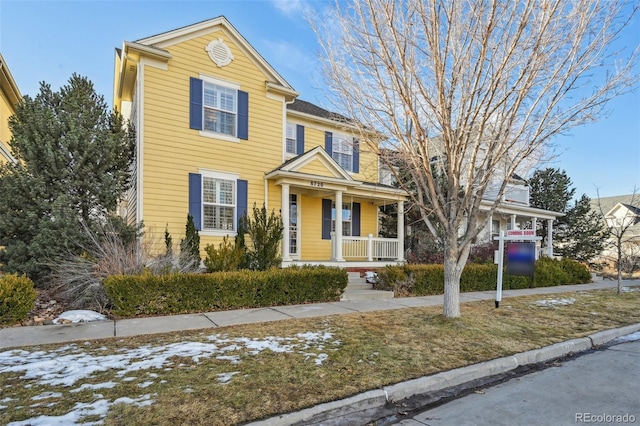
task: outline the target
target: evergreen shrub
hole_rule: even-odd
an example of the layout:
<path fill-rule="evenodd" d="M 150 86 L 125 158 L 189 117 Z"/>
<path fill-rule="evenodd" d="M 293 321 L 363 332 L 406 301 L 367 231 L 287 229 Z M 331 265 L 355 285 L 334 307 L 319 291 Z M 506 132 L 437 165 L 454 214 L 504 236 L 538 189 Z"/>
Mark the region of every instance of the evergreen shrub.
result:
<path fill-rule="evenodd" d="M 388 266 L 378 272 L 377 289 L 393 290 L 397 297 L 410 296 L 436 295 L 444 293 L 444 266 L 440 264 L 422 265 L 412 265 Z M 557 260 L 546 258 L 541 258 L 536 262 L 534 275 L 533 279 L 528 277 L 503 274 L 503 289 L 517 289 L 587 283 L 591 281 L 591 277 L 587 268 L 578 262 L 569 259 Z M 497 264 L 468 264 L 462 272 L 460 285 L 461 292 L 482 291 L 492 291 L 496 289 L 497 277 Z"/>
<path fill-rule="evenodd" d="M 235 242 L 231 242 L 227 236 L 225 236 L 217 248 L 212 244 L 207 244 L 205 247 L 205 252 L 206 256 L 203 263 L 209 272 L 232 271 L 240 269 L 245 262 L 246 250 Z"/>
<path fill-rule="evenodd" d="M 26 318 L 27 314 L 34 308 L 37 293 L 34 289 L 34 284 L 32 280 L 25 276 L 19 276 L 16 274 L 8 274 L 4 275 L 0 275 L 0 324 L 12 324 Z"/>
<path fill-rule="evenodd" d="M 348 277 L 346 271 L 338 268 L 320 267 L 298 267 L 300 268 L 274 269 L 263 271 L 252 271 L 248 270 L 217 272 L 208 274 L 130 275 L 115 275 L 104 279 L 105 289 L 112 301 L 114 307 L 113 314 L 123 317 L 142 315 L 172 314 L 200 312 L 319 302 L 337 301 L 347 285 Z"/>

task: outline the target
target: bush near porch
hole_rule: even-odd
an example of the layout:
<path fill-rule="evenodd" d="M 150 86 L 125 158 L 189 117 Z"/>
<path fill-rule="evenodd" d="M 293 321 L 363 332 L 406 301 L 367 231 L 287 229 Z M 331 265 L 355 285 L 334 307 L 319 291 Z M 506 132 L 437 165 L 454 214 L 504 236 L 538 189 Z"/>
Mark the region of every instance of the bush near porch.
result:
<path fill-rule="evenodd" d="M 442 264 L 420 265 L 411 264 L 400 266 L 389 266 L 379 271 L 378 278 L 374 288 L 380 290 L 393 290 L 396 297 L 435 295 L 444 293 L 444 268 Z M 503 280 L 503 289 L 516 289 L 587 283 L 591 281 L 591 276 L 587 267 L 575 261 L 567 259 L 557 260 L 546 258 L 541 258 L 536 262 L 534 277 L 513 276 L 505 274 Z M 496 289 L 497 271 L 497 264 L 468 264 L 463 271 L 461 278 L 461 292 L 482 291 L 491 291 Z"/>
<path fill-rule="evenodd" d="M 320 302 L 338 301 L 347 284 L 349 278 L 345 269 L 320 267 L 293 267 L 285 269 L 273 269 L 265 271 L 252 271 L 246 270 L 205 274 L 133 275 L 110 276 L 104 280 L 105 291 L 112 301 L 114 315 L 121 317 L 188 313 Z"/>

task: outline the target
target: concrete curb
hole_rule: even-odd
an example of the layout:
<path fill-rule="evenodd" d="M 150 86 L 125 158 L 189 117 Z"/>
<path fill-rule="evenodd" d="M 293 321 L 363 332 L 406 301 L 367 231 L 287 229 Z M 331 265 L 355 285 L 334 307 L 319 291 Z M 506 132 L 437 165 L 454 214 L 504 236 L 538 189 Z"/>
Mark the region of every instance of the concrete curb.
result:
<path fill-rule="evenodd" d="M 614 340 L 619 337 L 640 331 L 640 322 L 629 326 L 598 332 L 583 338 L 574 339 L 533 350 L 480 363 L 385 387 L 379 390 L 374 390 L 344 399 L 322 404 L 292 413 L 285 414 L 248 424 L 255 425 L 283 426 L 297 424 L 321 423 L 342 416 L 381 407 L 390 402 L 396 402 L 412 397 L 440 391 L 491 376 L 508 372 L 522 366 L 531 365 L 572 354 L 594 349 Z"/>
<path fill-rule="evenodd" d="M 636 331 L 640 331 L 640 324 L 635 324 L 627 326 L 616 329 L 607 330 L 599 332 L 593 334 L 588 336 L 591 341 L 594 348 L 605 344 L 619 337 L 629 334 L 635 333 Z"/>
<path fill-rule="evenodd" d="M 387 402 L 386 396 L 384 390 L 373 390 L 344 399 L 321 404 L 296 412 L 284 414 L 248 424 L 258 426 L 273 426 L 299 424 L 304 424 L 319 416 L 323 418 L 329 418 L 343 416 L 371 408 L 382 406 Z"/>

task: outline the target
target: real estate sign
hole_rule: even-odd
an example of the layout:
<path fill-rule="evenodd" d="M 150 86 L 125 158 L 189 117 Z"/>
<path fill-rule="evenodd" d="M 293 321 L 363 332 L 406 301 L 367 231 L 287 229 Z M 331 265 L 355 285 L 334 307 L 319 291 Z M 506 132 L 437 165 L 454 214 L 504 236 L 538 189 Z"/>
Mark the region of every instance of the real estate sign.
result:
<path fill-rule="evenodd" d="M 510 275 L 515 275 L 533 277 L 535 264 L 535 242 L 511 242 L 507 244 L 506 257 L 506 273 Z"/>

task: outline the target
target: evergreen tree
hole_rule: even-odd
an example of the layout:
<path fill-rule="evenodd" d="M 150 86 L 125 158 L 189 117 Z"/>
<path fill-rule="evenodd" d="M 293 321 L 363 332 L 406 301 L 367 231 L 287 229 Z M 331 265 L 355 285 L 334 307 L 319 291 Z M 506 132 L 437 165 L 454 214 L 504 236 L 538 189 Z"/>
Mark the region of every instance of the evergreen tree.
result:
<path fill-rule="evenodd" d="M 564 170 L 549 168 L 541 170 L 536 170 L 529 181 L 530 193 L 530 205 L 537 208 L 558 212 L 565 213 L 576 190 L 571 187 L 572 182 Z M 542 237 L 542 246 L 547 246 L 548 228 L 547 221 L 543 221 L 538 224 L 539 230 L 538 235 Z M 564 223 L 564 218 L 558 218 L 556 231 L 560 225 Z"/>
<path fill-rule="evenodd" d="M 168 230 L 168 223 L 165 228 L 164 235 L 165 251 L 165 255 L 170 259 L 173 255 L 173 241 L 171 236 Z"/>
<path fill-rule="evenodd" d="M 41 83 L 40 92 L 34 99 L 26 95 L 18 106 L 16 112 L 9 120 L 9 127 L 12 134 L 10 145 L 17 162 L 0 166 L 0 245 L 0 259 L 4 271 L 24 273 L 39 284 L 50 273 L 49 266 L 61 257 L 80 253 L 87 239 L 85 229 L 94 229 L 103 224 L 131 183 L 130 168 L 135 152 L 135 136 L 133 131 L 125 126 L 122 117 L 116 112 L 110 112 L 102 96 L 97 94 L 92 83 L 86 78 L 74 74 L 57 93 L 47 83 Z"/>
<path fill-rule="evenodd" d="M 606 231 L 603 225 L 603 218 L 599 212 L 591 210 L 590 202 L 590 198 L 583 194 L 580 200 L 575 201 L 573 207 L 567 210 L 562 225 L 557 228 L 557 245 L 556 252 L 561 256 L 584 262 L 588 262 L 593 258 L 601 253 L 604 248 Z"/>
<path fill-rule="evenodd" d="M 185 238 L 180 241 L 180 253 L 179 262 L 182 270 L 199 270 L 201 260 L 200 253 L 200 238 L 199 233 L 195 226 L 192 215 L 188 213 L 185 234 Z"/>
<path fill-rule="evenodd" d="M 581 261 L 587 262 L 602 251 L 604 243 L 604 232 L 600 213 L 591 210 L 589 197 L 584 195 L 571 206 L 571 201 L 575 193 L 571 180 L 564 170 L 548 168 L 535 172 L 529 181 L 530 191 L 530 202 L 533 207 L 564 213 L 563 217 L 558 218 L 553 229 L 553 239 L 554 251 L 561 256 Z M 545 246 L 548 233 L 546 220 L 538 223 L 538 235 L 543 238 L 543 246 Z"/>
<path fill-rule="evenodd" d="M 254 202 L 253 211 L 253 217 L 248 219 L 246 225 L 247 232 L 250 237 L 253 249 L 249 251 L 250 265 L 252 269 L 265 270 L 280 266 L 281 258 L 279 255 L 279 250 L 284 228 L 282 218 L 273 211 L 269 215 L 264 204 L 262 208 L 257 208 Z"/>

